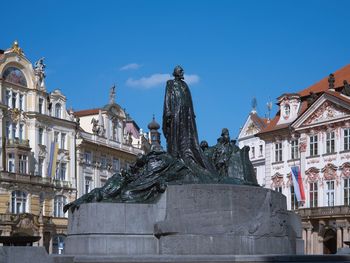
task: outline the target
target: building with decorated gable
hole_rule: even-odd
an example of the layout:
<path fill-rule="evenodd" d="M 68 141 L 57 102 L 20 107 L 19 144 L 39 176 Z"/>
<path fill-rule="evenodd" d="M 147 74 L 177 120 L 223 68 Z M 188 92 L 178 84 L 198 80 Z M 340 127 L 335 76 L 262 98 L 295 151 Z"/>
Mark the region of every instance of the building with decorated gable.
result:
<path fill-rule="evenodd" d="M 267 118 L 260 118 L 254 106 L 241 130 L 238 136 L 238 145 L 241 149 L 245 146 L 249 146 L 250 148 L 249 152 L 251 161 L 254 167 L 257 179 L 259 185 L 265 187 L 266 184 L 265 179 L 265 142 L 259 138 L 254 135 L 259 132 L 264 128 L 265 128 L 269 121 Z"/>
<path fill-rule="evenodd" d="M 301 216 L 303 225 L 303 238 L 305 242 L 305 254 L 336 253 L 337 249 L 346 246 L 343 242 L 350 240 L 350 142 L 350 90 L 348 82 L 350 78 L 350 65 L 347 65 L 319 82 L 297 93 L 287 93 L 280 96 L 277 102 L 279 109 L 275 117 L 254 135 L 265 142 L 265 187 L 273 189 L 282 193 L 287 197 L 287 208 L 294 210 Z M 292 166 L 294 170 L 294 177 L 292 171 Z"/>
<path fill-rule="evenodd" d="M 1 147 L 0 156 L 0 230 L 1 236 L 40 236 L 41 238 L 36 244 L 46 246 L 47 251 L 57 253 L 61 250 L 67 227 L 67 218 L 62 209 L 66 203 L 72 201 L 76 198 L 75 161 L 75 136 L 77 124 L 74 120 L 74 116 L 66 111 L 66 97 L 57 89 L 52 92 L 48 92 L 45 83 L 45 68 L 44 59 L 39 59 L 33 66 L 16 41 L 12 47 L 4 51 L 0 51 L 0 126 Z"/>
<path fill-rule="evenodd" d="M 78 197 L 79 197 L 97 187 L 102 187 L 109 177 L 123 169 L 127 169 L 131 163 L 135 161 L 138 154 L 144 153 L 144 148 L 148 141 L 136 123 L 115 101 L 115 87 L 111 87 L 110 99 L 108 104 L 101 108 L 78 111 L 74 113 L 80 124 L 76 142 L 78 159 L 77 162 Z"/>

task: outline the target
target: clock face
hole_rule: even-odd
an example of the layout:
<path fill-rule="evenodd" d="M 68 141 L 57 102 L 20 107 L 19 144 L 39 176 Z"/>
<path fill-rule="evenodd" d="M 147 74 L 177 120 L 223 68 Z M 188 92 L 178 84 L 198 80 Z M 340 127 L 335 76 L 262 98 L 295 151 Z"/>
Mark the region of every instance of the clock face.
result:
<path fill-rule="evenodd" d="M 118 109 L 114 108 L 116 107 L 112 107 L 111 106 L 110 111 L 113 115 L 118 115 Z"/>

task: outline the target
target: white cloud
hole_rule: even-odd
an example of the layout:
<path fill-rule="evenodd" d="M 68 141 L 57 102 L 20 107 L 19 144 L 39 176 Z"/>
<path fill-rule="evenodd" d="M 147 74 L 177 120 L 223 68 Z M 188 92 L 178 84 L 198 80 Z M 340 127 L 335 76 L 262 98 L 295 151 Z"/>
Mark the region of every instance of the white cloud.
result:
<path fill-rule="evenodd" d="M 148 89 L 149 88 L 155 87 L 161 85 L 165 85 L 166 81 L 173 78 L 170 74 L 165 74 L 157 73 L 147 77 L 143 77 L 139 79 L 136 79 L 130 78 L 126 81 L 126 85 L 132 87 L 139 87 Z M 187 84 L 193 84 L 198 83 L 200 79 L 198 75 L 193 74 L 191 75 L 186 75 L 185 73 L 184 77 Z"/>
<path fill-rule="evenodd" d="M 135 63 L 132 63 L 125 65 L 119 69 L 122 71 L 129 70 L 135 70 L 140 68 L 141 66 L 142 68 L 142 65 Z"/>

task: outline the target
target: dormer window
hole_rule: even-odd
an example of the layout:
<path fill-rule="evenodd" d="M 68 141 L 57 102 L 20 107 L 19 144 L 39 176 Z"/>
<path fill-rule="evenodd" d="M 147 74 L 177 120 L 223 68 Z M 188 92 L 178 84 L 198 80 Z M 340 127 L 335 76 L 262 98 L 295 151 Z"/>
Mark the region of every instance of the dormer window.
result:
<path fill-rule="evenodd" d="M 283 115 L 285 119 L 288 119 L 290 115 L 290 105 L 289 104 L 285 104 L 283 109 L 284 111 L 284 115 Z"/>
<path fill-rule="evenodd" d="M 58 102 L 55 106 L 55 117 L 57 118 L 61 118 L 61 104 L 59 103 Z"/>

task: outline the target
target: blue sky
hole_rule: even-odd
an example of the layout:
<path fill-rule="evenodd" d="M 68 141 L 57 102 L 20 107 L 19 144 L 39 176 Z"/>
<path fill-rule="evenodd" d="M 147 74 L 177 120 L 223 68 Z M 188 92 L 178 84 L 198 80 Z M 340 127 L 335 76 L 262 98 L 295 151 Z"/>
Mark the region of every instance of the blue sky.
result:
<path fill-rule="evenodd" d="M 275 98 L 285 92 L 296 92 L 316 82 L 330 73 L 350 63 L 350 20 L 347 14 L 350 9 L 350 1 L 299 1 L 181 1 L 62 1 L 16 1 L 16 8 L 10 7 L 1 11 L 0 48 L 7 49 L 16 38 L 29 59 L 34 62 L 42 56 L 46 57 L 48 90 L 59 88 L 68 97 L 68 105 L 77 110 L 100 107 L 107 103 L 109 90 L 113 83 L 117 85 L 116 101 L 131 114 L 141 128 L 146 129 L 154 114 L 161 125 L 165 81 L 176 64 L 183 65 L 193 97 L 200 140 L 207 139 L 210 144 L 214 144 L 223 127 L 229 128 L 232 137 L 236 137 L 251 109 L 251 99 L 256 96 L 258 103 L 258 114 L 266 115 L 266 103 L 270 100 L 275 103 Z"/>

